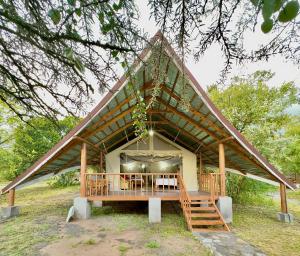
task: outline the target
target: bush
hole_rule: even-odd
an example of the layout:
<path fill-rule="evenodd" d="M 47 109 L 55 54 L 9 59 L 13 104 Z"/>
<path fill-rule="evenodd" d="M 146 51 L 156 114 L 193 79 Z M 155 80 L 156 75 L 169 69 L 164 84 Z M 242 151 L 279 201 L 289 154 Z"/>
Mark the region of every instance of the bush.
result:
<path fill-rule="evenodd" d="M 268 184 L 255 180 L 239 175 L 228 173 L 227 175 L 226 184 L 227 194 L 231 197 L 235 203 L 246 204 L 248 203 L 253 204 L 270 204 L 269 200 L 264 197 L 266 192 L 274 190 L 274 187 Z"/>
<path fill-rule="evenodd" d="M 77 170 L 72 170 L 74 171 L 69 171 L 69 172 L 54 176 L 48 182 L 49 186 L 53 188 L 58 188 L 70 186 L 75 185 L 79 185 L 78 172 Z"/>

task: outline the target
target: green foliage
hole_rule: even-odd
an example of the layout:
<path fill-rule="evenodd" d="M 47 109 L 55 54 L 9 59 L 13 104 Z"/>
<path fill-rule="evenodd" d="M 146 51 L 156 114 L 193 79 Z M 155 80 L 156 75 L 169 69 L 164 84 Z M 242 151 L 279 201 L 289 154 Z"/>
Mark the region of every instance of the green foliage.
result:
<path fill-rule="evenodd" d="M 254 6 L 260 10 L 262 14 L 264 21 L 261 26 L 261 30 L 265 33 L 267 33 L 271 31 L 273 26 L 273 19 L 270 17 L 274 16 L 275 20 L 277 16 L 279 22 L 285 23 L 294 20 L 297 16 L 299 12 L 299 2 L 296 0 L 291 0 L 284 4 L 285 0 L 250 0 Z"/>
<path fill-rule="evenodd" d="M 297 95 L 298 91 L 297 87 L 291 82 L 284 83 L 277 87 L 268 87 L 267 82 L 275 75 L 268 71 L 258 71 L 253 74 L 245 78 L 235 77 L 232 81 L 232 83 L 224 88 L 214 85 L 209 88 L 209 94 L 213 101 L 234 126 L 256 146 L 265 156 L 270 157 L 274 153 L 269 150 L 272 146 L 272 141 L 281 136 L 282 130 L 286 124 L 290 122 L 292 118 L 285 110 L 299 100 Z"/>
<path fill-rule="evenodd" d="M 267 82 L 275 75 L 268 71 L 258 71 L 253 74 L 243 78 L 237 77 L 233 79 L 231 84 L 222 88 L 220 86 L 214 85 L 209 88 L 209 94 L 213 101 L 234 126 L 271 162 L 285 172 L 298 172 L 300 169 L 300 126 L 299 118 L 288 114 L 287 108 L 299 101 L 298 90 L 294 83 L 288 82 L 276 87 L 268 87 Z M 240 202 L 251 201 L 256 196 L 266 191 L 268 187 L 259 182 L 239 176 L 229 174 L 227 188 L 229 194 L 233 197 L 236 202 Z"/>
<path fill-rule="evenodd" d="M 151 241 L 145 244 L 147 245 L 144 245 L 148 248 L 153 249 L 159 248 L 160 246 L 160 244 L 155 240 L 153 241 Z"/>
<path fill-rule="evenodd" d="M 78 175 L 78 171 L 76 170 L 72 171 L 69 171 L 69 172 L 58 175 L 55 176 L 48 181 L 48 185 L 53 188 L 61 188 L 70 186 L 77 185 L 79 184 Z"/>
<path fill-rule="evenodd" d="M 265 183 L 248 178 L 243 176 L 230 173 L 227 173 L 226 178 L 226 190 L 229 196 L 233 198 L 234 203 L 247 204 L 249 203 L 259 205 L 264 205 L 268 204 L 269 205 L 273 203 L 269 201 L 271 200 L 267 200 L 262 194 L 273 189 L 272 186 Z"/>
<path fill-rule="evenodd" d="M 4 149 L 0 149 L 0 166 L 1 170 L 0 175 L 6 179 L 11 180 L 24 171 L 29 167 L 51 148 L 78 122 L 78 118 L 68 117 L 61 120 L 56 123 L 44 117 L 35 117 L 28 120 L 28 123 L 18 122 L 16 127 L 11 130 L 11 135 L 14 139 L 12 145 L 9 147 Z"/>
<path fill-rule="evenodd" d="M 273 27 L 273 20 L 271 19 L 267 19 L 262 23 L 261 28 L 261 30 L 265 33 L 267 33 L 271 31 Z"/>
<path fill-rule="evenodd" d="M 297 1 L 292 1 L 288 2 L 280 12 L 278 18 L 279 21 L 284 23 L 287 22 L 291 21 L 291 20 L 295 19 L 299 11 L 299 2 L 296 0 Z"/>
<path fill-rule="evenodd" d="M 281 168 L 283 170 L 287 173 L 300 173 L 300 116 L 296 116 L 292 121 L 288 123 L 287 124 L 285 128 L 285 136 L 282 141 L 281 140 L 279 144 L 280 148 L 279 161 L 278 161 Z"/>

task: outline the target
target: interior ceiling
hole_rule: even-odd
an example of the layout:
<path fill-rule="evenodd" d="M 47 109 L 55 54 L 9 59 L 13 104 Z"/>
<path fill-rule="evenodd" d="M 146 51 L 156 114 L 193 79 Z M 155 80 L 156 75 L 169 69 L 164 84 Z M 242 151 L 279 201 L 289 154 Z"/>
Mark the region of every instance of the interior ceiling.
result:
<path fill-rule="evenodd" d="M 188 85 L 185 90 L 185 96 L 190 100 L 190 108 L 188 112 L 182 108 L 181 96 L 183 92 L 183 81 L 182 74 L 174 63 L 173 58 L 165 58 L 166 63 L 164 71 L 166 75 L 160 87 L 160 91 L 152 108 L 147 110 L 147 127 L 156 131 L 185 148 L 197 154 L 201 152 L 203 163 L 211 165 L 218 166 L 219 162 L 218 147 L 218 142 L 223 141 L 225 146 L 226 167 L 235 169 L 243 173 L 248 173 L 272 180 L 279 180 L 274 176 L 235 139 L 231 139 L 231 135 L 228 131 L 209 109 L 202 99 L 193 88 L 192 86 Z M 99 164 L 99 158 L 100 154 L 97 148 L 102 150 L 106 153 L 110 152 L 125 143 L 135 138 L 132 115 L 133 109 L 137 103 L 132 90 L 128 85 L 125 85 L 114 95 L 108 103 L 89 123 L 77 136 L 89 142 L 88 147 L 88 164 Z M 56 156 L 51 158 L 41 167 L 20 183 L 28 181 L 49 173 L 56 173 L 66 168 L 80 165 L 80 152 L 82 140 L 71 140 Z M 139 90 L 143 96 L 146 102 L 149 102 L 153 89 L 153 81 L 151 65 L 142 64 L 136 73 L 135 88 Z"/>
<path fill-rule="evenodd" d="M 187 87 L 186 92 L 187 96 L 190 100 L 190 111 L 186 112 L 181 106 L 182 82 L 183 81 L 181 73 L 169 57 L 166 71 L 167 77 L 161 85 L 160 93 L 152 109 L 147 110 L 147 127 L 161 134 L 185 148 L 195 153 L 201 153 L 204 164 L 206 164 L 218 166 L 218 141 L 231 137 L 221 123 L 217 120 L 191 86 Z M 137 102 L 131 90 L 128 86 L 124 86 L 98 115 L 78 136 L 87 140 L 94 145 L 108 153 L 125 143 L 135 138 L 132 115 L 132 111 Z M 238 143 L 233 140 L 228 140 L 225 145 L 226 167 L 236 169 L 240 171 L 262 176 L 269 179 L 273 179 L 273 176 L 263 170 L 261 166 L 254 160 L 249 158 L 250 156 Z M 66 151 L 53 161 L 48 163 L 45 167 L 39 170 L 35 175 L 42 174 L 46 172 L 60 171 L 63 168 L 80 165 L 80 146 L 83 141 L 77 141 L 70 149 Z M 137 71 L 135 88 L 140 90 L 146 102 L 150 100 L 153 88 L 151 70 L 151 66 L 143 66 Z M 89 164 L 99 164 L 99 153 L 94 147 L 88 146 L 88 159 Z"/>

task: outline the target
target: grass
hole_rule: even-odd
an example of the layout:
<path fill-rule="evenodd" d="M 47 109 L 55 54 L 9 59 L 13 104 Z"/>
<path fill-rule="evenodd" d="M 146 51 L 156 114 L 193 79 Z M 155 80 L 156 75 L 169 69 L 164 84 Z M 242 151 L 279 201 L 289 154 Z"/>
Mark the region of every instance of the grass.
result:
<path fill-rule="evenodd" d="M 72 203 L 72 199 L 75 191 L 78 191 L 78 187 L 70 187 L 62 189 L 51 189 L 45 184 L 29 187 L 28 188 L 16 191 L 16 205 L 21 206 L 21 215 L 15 218 L 10 219 L 1 224 L 0 225 L 0 255 L 20 256 L 21 255 L 37 255 L 37 249 L 44 244 L 58 239 L 58 221 L 64 220 L 68 209 Z M 6 197 L 2 196 L 0 199 L 0 205 L 6 205 Z"/>
<path fill-rule="evenodd" d="M 121 245 L 120 244 L 118 248 L 119 250 L 121 255 L 125 255 L 126 253 L 130 248 L 131 247 L 126 246 L 128 245 L 122 244 Z"/>
<path fill-rule="evenodd" d="M 276 215 L 280 208 L 279 201 L 274 201 L 271 205 L 263 206 L 262 201 L 257 205 L 234 205 L 234 211 L 233 230 L 239 237 L 260 248 L 268 255 L 272 255 L 277 256 L 281 255 L 298 256 L 300 251 L 300 206 L 289 202 L 289 211 L 295 216 L 295 220 L 292 224 L 278 222 Z M 289 198 L 291 198 L 292 193 L 289 193 Z M 293 192 L 297 197 L 297 192 Z"/>
<path fill-rule="evenodd" d="M 89 245 L 95 245 L 96 243 L 97 242 L 93 239 L 89 239 L 85 241 L 84 240 L 84 244 Z"/>
<path fill-rule="evenodd" d="M 296 190 L 298 191 L 288 191 L 288 193 L 287 197 L 291 199 L 295 199 L 300 200 L 300 190 Z"/>
<path fill-rule="evenodd" d="M 72 204 L 73 199 L 79 191 L 79 187 L 73 186 L 65 188 L 50 188 L 46 183 L 42 183 L 23 189 L 16 191 L 16 205 L 21 206 L 21 212 L 20 216 L 8 220 L 0 224 L 0 256 L 4 255 L 15 256 L 30 255 L 32 256 L 39 255 L 39 250 L 50 243 L 61 241 L 61 235 L 60 231 L 64 228 L 65 219 L 69 208 Z M 198 241 L 194 240 L 190 232 L 186 230 L 186 226 L 183 217 L 179 214 L 175 212 L 171 213 L 163 213 L 163 221 L 160 225 L 148 224 L 148 217 L 146 213 L 121 213 L 117 211 L 115 207 L 107 206 L 100 208 L 93 208 L 93 218 L 108 218 L 107 225 L 95 226 L 94 236 L 86 233 L 81 241 L 68 242 L 70 238 L 64 238 L 71 248 L 80 249 L 83 245 L 87 249 L 102 245 L 97 242 L 99 233 L 105 233 L 108 237 L 121 235 L 127 232 L 138 232 L 138 247 L 150 255 L 151 250 L 158 247 L 172 255 L 193 255 L 196 253 L 199 255 L 209 255 L 207 251 Z M 130 244 L 120 241 L 116 248 L 120 255 L 126 255 L 128 251 L 137 249 L 136 244 Z M 182 246 L 178 249 L 182 252 L 176 254 L 177 248 L 175 250 L 168 240 L 176 239 L 176 243 Z M 6 205 L 6 197 L 0 197 L 0 205 Z M 102 242 L 108 242 L 107 238 L 102 238 Z"/>
<path fill-rule="evenodd" d="M 39 255 L 39 248 L 60 239 L 60 225 L 64 225 L 65 218 L 73 199 L 79 191 L 78 187 L 50 189 L 45 183 L 16 191 L 16 204 L 21 206 L 21 215 L 0 224 L 0 255 L 18 256 L 27 255 Z M 294 256 L 299 255 L 300 247 L 300 205 L 293 201 L 289 205 L 289 211 L 295 215 L 295 221 L 291 224 L 282 223 L 277 220 L 276 215 L 280 208 L 279 201 L 273 201 L 264 197 L 260 197 L 256 201 L 253 197 L 248 203 L 246 198 L 244 203 L 234 205 L 234 220 L 232 229 L 239 237 L 260 248 L 268 255 L 287 255 Z M 186 228 L 186 224 L 182 215 L 173 210 L 168 213 L 163 212 L 161 224 L 149 224 L 147 214 L 117 212 L 116 207 L 106 206 L 102 208 L 93 208 L 93 218 L 106 218 L 111 221 L 105 226 L 96 227 L 96 234 L 102 232 L 113 235 L 134 230 L 140 234 L 140 246 L 150 254 L 158 248 L 163 251 L 174 252 L 174 255 L 195 255 L 195 251 L 200 255 L 210 255 Z M 97 236 L 85 238 L 77 247 L 88 245 L 84 248 L 92 248 L 99 245 Z M 126 255 L 129 250 L 133 252 L 135 248 L 132 244 L 122 242 L 115 248 L 122 256 Z M 300 192 L 288 192 L 288 199 L 299 199 Z M 6 198 L 1 196 L 0 204 L 5 205 Z M 181 252 L 176 253 L 178 244 L 182 245 Z"/>
<path fill-rule="evenodd" d="M 157 241 L 153 240 L 155 241 L 151 241 L 145 244 L 145 247 L 152 249 L 155 249 L 160 247 L 160 245 Z"/>

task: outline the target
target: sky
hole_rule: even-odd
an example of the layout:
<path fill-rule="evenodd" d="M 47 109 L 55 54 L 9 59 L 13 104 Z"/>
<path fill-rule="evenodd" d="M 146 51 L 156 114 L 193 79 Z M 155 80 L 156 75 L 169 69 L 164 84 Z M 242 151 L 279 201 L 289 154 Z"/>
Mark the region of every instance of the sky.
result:
<path fill-rule="evenodd" d="M 242 65 L 233 65 L 229 73 L 225 82 L 229 82 L 231 77 L 236 76 L 240 76 L 250 74 L 258 70 L 269 70 L 275 73 L 275 75 L 269 82 L 269 86 L 278 86 L 284 82 L 293 81 L 300 89 L 300 71 L 299 67 L 290 62 L 287 62 L 284 57 L 280 56 L 271 57 L 268 62 L 263 61 L 252 63 L 246 63 Z M 197 63 L 192 56 L 188 56 L 186 64 L 189 69 L 204 89 L 208 86 L 219 81 L 221 72 L 224 67 L 224 63 L 225 59 L 218 45 L 213 45 L 206 51 L 205 55 L 200 58 Z M 156 25 L 154 20 L 150 16 L 150 11 L 145 0 L 136 0 L 137 5 L 141 14 L 138 24 L 149 34 L 150 39 L 159 29 Z M 246 46 L 252 47 L 258 45 L 262 42 L 268 40 L 268 35 L 264 34 L 258 29 L 253 33 L 248 34 L 245 38 Z M 103 96 L 103 95 L 96 94 L 93 98 L 95 99 L 95 103 L 96 105 Z M 296 112 L 300 114 L 300 105 L 294 106 L 292 112 Z M 88 109 L 91 110 L 92 106 Z"/>
<path fill-rule="evenodd" d="M 275 73 L 274 78 L 270 81 L 270 85 L 273 86 L 279 85 L 286 81 L 295 81 L 300 89 L 300 68 L 285 60 L 282 56 L 272 57 L 268 62 L 260 62 L 245 64 L 241 66 L 235 65 L 228 76 L 229 80 L 231 76 L 250 74 L 258 70 L 270 70 Z M 216 82 L 220 79 L 220 73 L 223 69 L 225 60 L 222 55 L 221 51 L 217 45 L 215 45 L 209 49 L 203 57 L 197 62 L 195 62 L 192 56 L 189 57 L 186 64 L 198 81 L 204 88 Z M 143 0 L 136 0 L 137 4 L 139 8 L 141 15 L 139 24 L 144 28 L 145 32 L 148 32 L 150 36 L 154 35 L 159 28 L 155 26 L 155 21 L 151 19 L 149 9 L 147 6 L 147 1 Z M 256 45 L 260 42 L 264 41 L 267 36 L 259 30 L 245 38 L 245 40 L 248 45 Z"/>

